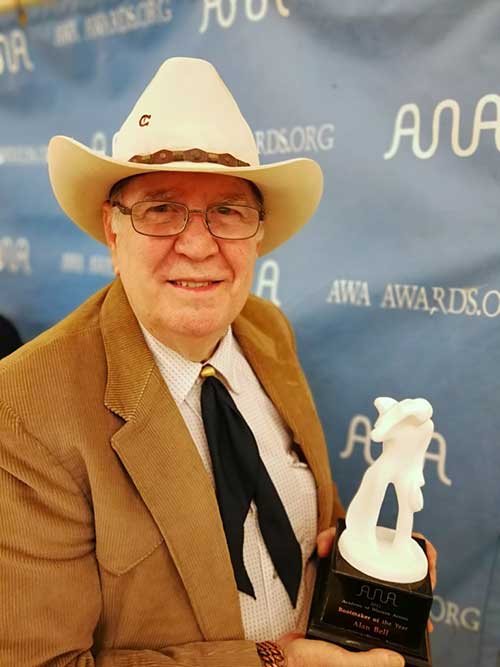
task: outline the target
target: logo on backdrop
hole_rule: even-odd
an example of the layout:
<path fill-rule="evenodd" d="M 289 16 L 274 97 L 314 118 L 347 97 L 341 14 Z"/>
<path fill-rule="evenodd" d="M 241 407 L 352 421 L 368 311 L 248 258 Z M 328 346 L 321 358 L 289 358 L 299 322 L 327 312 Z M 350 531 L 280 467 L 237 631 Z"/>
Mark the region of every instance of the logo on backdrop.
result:
<path fill-rule="evenodd" d="M 101 131 L 96 131 L 92 136 L 90 144 L 91 148 L 96 152 L 102 155 L 106 155 L 107 149 L 107 138 L 105 133 Z"/>
<path fill-rule="evenodd" d="M 284 0 L 276 0 L 269 2 L 269 0 L 203 0 L 203 13 L 202 22 L 199 29 L 200 34 L 206 32 L 213 16 L 219 26 L 226 29 L 232 26 L 236 18 L 239 8 L 244 4 L 244 14 L 247 20 L 255 22 L 261 21 L 268 16 L 269 4 L 274 4 L 279 16 L 286 18 L 290 15 L 289 9 L 284 5 Z"/>
<path fill-rule="evenodd" d="M 130 32 L 147 28 L 154 25 L 169 23 L 173 15 L 170 6 L 170 0 L 139 0 L 139 1 L 121 3 L 106 11 L 102 10 L 83 16 L 75 16 L 55 22 L 52 39 L 54 46 L 59 47 L 69 46 L 82 41 L 99 39 L 120 34 L 126 34 Z"/>
<path fill-rule="evenodd" d="M 59 267 L 61 273 L 66 273 L 82 275 L 94 275 L 106 277 L 114 277 L 114 273 L 110 256 L 105 254 L 92 254 L 88 256 L 79 252 L 68 251 L 61 254 Z"/>
<path fill-rule="evenodd" d="M 363 448 L 364 459 L 369 466 L 376 460 L 372 453 L 372 447 L 376 447 L 379 451 L 382 447 L 381 443 L 374 443 L 370 437 L 372 426 L 370 419 L 366 416 L 361 414 L 355 414 L 351 420 L 349 426 L 344 450 L 339 454 L 340 458 L 345 459 L 350 458 L 353 454 L 355 445 L 361 445 Z M 447 446 L 445 438 L 439 433 L 435 431 L 432 438 L 430 446 L 425 455 L 426 460 L 435 463 L 438 477 L 441 483 L 447 486 L 451 486 L 452 482 L 446 473 L 446 464 Z"/>
<path fill-rule="evenodd" d="M 18 74 L 21 70 L 34 71 L 34 65 L 29 52 L 26 34 L 21 29 L 15 29 L 7 33 L 0 33 L 0 77 L 6 72 L 10 74 Z"/>
<path fill-rule="evenodd" d="M 265 259 L 258 270 L 254 288 L 254 292 L 257 296 L 268 299 L 278 307 L 281 305 L 278 295 L 280 272 L 279 266 L 276 260 L 272 259 Z"/>
<path fill-rule="evenodd" d="M 334 145 L 334 132 L 335 128 L 332 123 L 326 123 L 319 125 L 295 126 L 291 128 L 287 128 L 260 130 L 255 131 L 255 138 L 258 150 L 261 155 L 268 155 L 328 151 L 333 149 Z"/>
<path fill-rule="evenodd" d="M 23 237 L 13 238 L 9 236 L 0 237 L 0 273 L 5 272 L 13 274 L 26 275 L 30 275 L 32 272 L 30 257 L 30 244 L 27 238 Z"/>
<path fill-rule="evenodd" d="M 47 147 L 46 143 L 41 145 L 16 145 L 18 146 L 6 145 L 0 146 L 0 165 L 7 164 L 30 165 L 36 165 L 45 164 L 47 161 Z"/>
<path fill-rule="evenodd" d="M 500 316 L 500 291 L 496 289 L 489 289 L 485 286 L 454 287 L 446 286 L 427 286 L 412 284 L 386 283 L 383 294 L 376 299 L 371 296 L 368 282 L 359 280 L 335 279 L 330 285 L 326 300 L 328 304 L 361 307 L 377 307 L 389 310 L 402 310 L 417 311 L 432 316 L 436 314 L 460 316 L 494 318 Z"/>
<path fill-rule="evenodd" d="M 453 99 L 446 99 L 438 103 L 434 110 L 432 122 L 432 136 L 430 146 L 422 149 L 421 138 L 421 120 L 420 109 L 416 103 L 403 104 L 396 115 L 391 146 L 384 155 L 385 160 L 392 159 L 398 152 L 403 137 L 411 137 L 411 147 L 414 155 L 420 159 L 428 159 L 434 156 L 439 146 L 440 140 L 441 118 L 444 111 L 446 119 L 451 116 L 451 137 L 443 138 L 443 141 L 449 142 L 453 153 L 459 157 L 468 157 L 476 153 L 483 132 L 493 130 L 496 149 L 500 152 L 500 96 L 496 94 L 487 94 L 478 100 L 475 109 L 472 126 L 465 129 L 462 122 L 462 138 L 460 134 L 461 124 L 460 120 L 461 110 L 459 103 Z M 491 121 L 484 118 L 486 108 L 490 117 L 492 106 L 495 111 L 495 118 Z"/>
<path fill-rule="evenodd" d="M 48 144 L 41 144 L 39 145 L 0 145 L 0 165 L 5 164 L 30 165 L 38 165 L 47 163 L 47 156 Z M 103 132 L 99 130 L 92 135 L 90 142 L 90 147 L 96 152 L 105 155 L 107 150 L 107 135 Z"/>
<path fill-rule="evenodd" d="M 479 609 L 475 607 L 461 607 L 453 601 L 445 599 L 438 595 L 434 594 L 433 599 L 433 603 L 430 615 L 431 619 L 435 624 L 442 623 L 449 626 L 460 628 L 473 632 L 480 632 L 481 614 Z"/>

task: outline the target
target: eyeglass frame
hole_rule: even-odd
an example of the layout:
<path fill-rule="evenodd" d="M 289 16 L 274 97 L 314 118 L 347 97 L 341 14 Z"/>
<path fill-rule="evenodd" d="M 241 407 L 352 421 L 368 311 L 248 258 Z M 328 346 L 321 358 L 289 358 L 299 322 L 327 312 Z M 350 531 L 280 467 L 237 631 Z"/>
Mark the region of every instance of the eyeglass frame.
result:
<path fill-rule="evenodd" d="M 199 209 L 189 209 L 184 203 L 165 200 L 142 200 L 135 202 L 131 207 L 127 207 L 119 202 L 110 199 L 108 200 L 111 207 L 117 207 L 123 215 L 129 215 L 133 229 L 136 233 L 153 238 L 169 238 L 178 236 L 184 232 L 189 222 L 192 213 L 198 213 L 202 214 L 205 226 L 213 238 L 224 240 L 247 240 L 256 236 L 260 227 L 264 221 L 264 209 L 261 207 L 257 208 L 243 204 L 236 204 L 232 205 L 251 209 L 257 211 L 259 216 L 258 222 L 255 231 L 252 235 L 243 237 L 220 237 L 213 233 L 207 218 L 207 214 L 208 210 L 221 206 L 232 206 L 228 204 L 221 203 L 210 206 L 205 210 Z M 144 203 L 154 203 L 173 204 L 185 208 L 185 218 L 183 228 L 178 232 L 171 234 L 154 235 L 139 231 L 135 226 L 132 211 L 135 206 Z"/>

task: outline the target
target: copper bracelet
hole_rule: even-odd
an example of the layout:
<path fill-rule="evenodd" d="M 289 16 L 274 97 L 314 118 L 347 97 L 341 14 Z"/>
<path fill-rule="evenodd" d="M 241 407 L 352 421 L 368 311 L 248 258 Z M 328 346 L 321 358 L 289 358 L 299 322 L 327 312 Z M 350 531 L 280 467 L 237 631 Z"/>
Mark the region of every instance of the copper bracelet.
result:
<path fill-rule="evenodd" d="M 270 641 L 256 642 L 257 652 L 264 667 L 287 667 L 287 662 L 285 654 L 282 648 L 274 642 Z"/>

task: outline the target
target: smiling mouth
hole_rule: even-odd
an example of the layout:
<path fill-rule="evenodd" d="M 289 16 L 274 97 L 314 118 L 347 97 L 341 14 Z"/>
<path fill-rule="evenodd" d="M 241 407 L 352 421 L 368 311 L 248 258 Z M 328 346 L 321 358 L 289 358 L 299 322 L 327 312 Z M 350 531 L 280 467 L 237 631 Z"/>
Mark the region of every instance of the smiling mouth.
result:
<path fill-rule="evenodd" d="M 176 287 L 179 287 L 191 289 L 200 289 L 215 286 L 221 283 L 221 280 L 205 281 L 198 281 L 176 280 L 169 280 L 168 283 Z"/>

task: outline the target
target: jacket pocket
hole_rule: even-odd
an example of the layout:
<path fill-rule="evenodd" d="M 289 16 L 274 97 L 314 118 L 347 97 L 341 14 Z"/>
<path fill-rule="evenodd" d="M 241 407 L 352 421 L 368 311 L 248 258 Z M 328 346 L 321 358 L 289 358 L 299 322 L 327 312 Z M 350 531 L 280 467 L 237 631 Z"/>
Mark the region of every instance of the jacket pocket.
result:
<path fill-rule="evenodd" d="M 129 484 L 118 484 L 114 488 L 106 490 L 102 497 L 94 496 L 95 529 L 96 543 L 96 558 L 102 568 L 115 575 L 121 575 L 127 572 L 150 556 L 164 541 L 161 533 L 150 512 L 135 488 Z"/>

